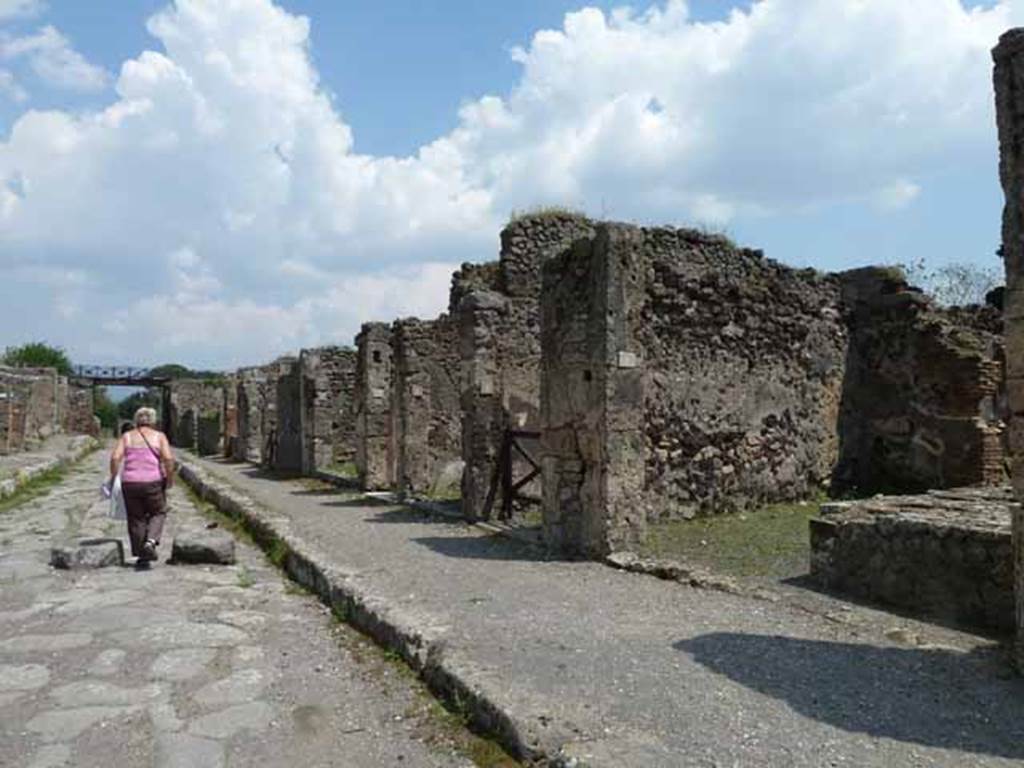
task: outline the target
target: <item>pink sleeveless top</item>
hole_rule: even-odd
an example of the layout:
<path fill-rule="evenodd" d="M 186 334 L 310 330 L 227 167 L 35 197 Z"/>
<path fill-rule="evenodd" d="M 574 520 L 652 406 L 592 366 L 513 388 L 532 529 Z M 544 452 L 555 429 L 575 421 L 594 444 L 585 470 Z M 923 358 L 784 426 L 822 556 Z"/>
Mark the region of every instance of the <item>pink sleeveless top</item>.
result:
<path fill-rule="evenodd" d="M 125 450 L 122 477 L 122 482 L 139 483 L 160 482 L 163 478 L 158 454 L 153 451 L 159 451 L 159 442 L 150 439 L 153 450 L 146 446 L 138 447 L 126 446 Z"/>

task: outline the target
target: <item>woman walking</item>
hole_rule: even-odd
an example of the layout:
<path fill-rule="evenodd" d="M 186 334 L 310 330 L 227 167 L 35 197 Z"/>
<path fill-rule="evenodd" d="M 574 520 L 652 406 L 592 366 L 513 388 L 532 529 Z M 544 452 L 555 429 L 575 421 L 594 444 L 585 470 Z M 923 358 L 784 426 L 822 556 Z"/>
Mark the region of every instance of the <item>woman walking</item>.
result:
<path fill-rule="evenodd" d="M 137 410 L 134 417 L 135 427 L 121 436 L 112 452 L 110 462 L 111 482 L 120 468 L 122 475 L 122 486 L 127 512 L 127 522 L 132 554 L 136 559 L 136 567 L 144 568 L 157 559 L 156 549 L 159 544 L 166 515 L 166 490 L 173 482 L 175 460 L 166 436 L 152 427 L 156 420 L 156 410 L 143 406 Z"/>

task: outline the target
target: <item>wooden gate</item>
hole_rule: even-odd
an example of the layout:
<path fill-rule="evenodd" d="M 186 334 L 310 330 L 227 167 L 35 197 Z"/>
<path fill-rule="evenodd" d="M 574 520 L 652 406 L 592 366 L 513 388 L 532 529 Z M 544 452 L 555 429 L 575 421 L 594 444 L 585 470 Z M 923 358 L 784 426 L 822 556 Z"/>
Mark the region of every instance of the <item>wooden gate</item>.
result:
<path fill-rule="evenodd" d="M 498 515 L 498 520 L 509 521 L 512 516 L 514 502 L 539 503 L 539 499 L 527 496 L 520 491 L 541 474 L 541 466 L 522 444 L 522 440 L 538 440 L 541 432 L 511 429 L 506 431 L 485 502 L 482 516 L 486 519 L 491 519 L 494 506 L 500 489 L 501 503 Z M 531 467 L 528 472 L 520 478 L 516 479 L 514 473 L 517 455 Z"/>

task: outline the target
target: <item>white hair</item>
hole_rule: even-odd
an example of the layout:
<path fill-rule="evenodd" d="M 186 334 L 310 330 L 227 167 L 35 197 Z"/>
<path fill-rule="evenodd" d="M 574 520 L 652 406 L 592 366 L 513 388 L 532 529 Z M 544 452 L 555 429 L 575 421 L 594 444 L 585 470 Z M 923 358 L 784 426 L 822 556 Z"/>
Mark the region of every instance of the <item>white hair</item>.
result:
<path fill-rule="evenodd" d="M 157 414 L 155 409 L 150 407 L 141 407 L 134 413 L 134 422 L 136 427 L 147 426 L 151 427 L 156 424 L 157 418 Z"/>

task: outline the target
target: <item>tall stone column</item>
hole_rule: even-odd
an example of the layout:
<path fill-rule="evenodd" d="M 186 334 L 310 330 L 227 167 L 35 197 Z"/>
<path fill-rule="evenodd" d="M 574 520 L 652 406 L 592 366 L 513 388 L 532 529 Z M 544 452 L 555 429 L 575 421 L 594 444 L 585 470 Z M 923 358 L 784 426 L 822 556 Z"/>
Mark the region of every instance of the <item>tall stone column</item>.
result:
<path fill-rule="evenodd" d="M 1002 253 L 1006 270 L 1006 292 L 1004 313 L 1009 404 L 1011 412 L 1010 446 L 1013 483 L 1019 499 L 1024 499 L 1024 29 L 1018 28 L 1006 32 L 993 52 L 995 97 L 1000 150 L 1000 178 L 1005 197 L 1002 224 Z M 1018 510 L 1013 515 L 1013 546 L 1015 570 L 1016 614 L 1017 637 L 1015 647 L 1015 658 L 1019 670 L 1024 671 L 1024 513 Z"/>

